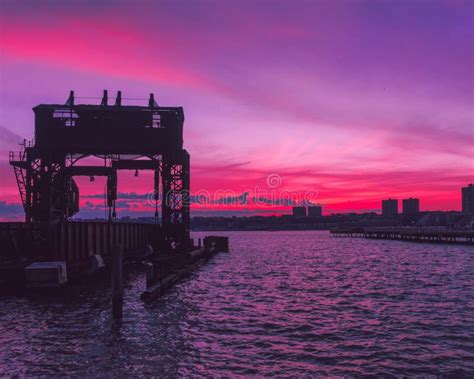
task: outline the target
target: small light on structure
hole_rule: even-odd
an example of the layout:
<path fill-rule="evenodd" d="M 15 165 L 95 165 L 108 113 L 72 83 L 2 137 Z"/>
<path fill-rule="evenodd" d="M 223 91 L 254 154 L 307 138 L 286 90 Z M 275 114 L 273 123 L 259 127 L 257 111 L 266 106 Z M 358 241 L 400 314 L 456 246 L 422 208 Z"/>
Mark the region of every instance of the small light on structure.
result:
<path fill-rule="evenodd" d="M 134 176 L 137 177 L 138 177 L 139 173 L 138 174 L 138 169 L 136 169 L 135 172 Z"/>
<path fill-rule="evenodd" d="M 94 176 L 90 176 L 90 182 L 94 182 L 95 181 L 95 177 Z"/>

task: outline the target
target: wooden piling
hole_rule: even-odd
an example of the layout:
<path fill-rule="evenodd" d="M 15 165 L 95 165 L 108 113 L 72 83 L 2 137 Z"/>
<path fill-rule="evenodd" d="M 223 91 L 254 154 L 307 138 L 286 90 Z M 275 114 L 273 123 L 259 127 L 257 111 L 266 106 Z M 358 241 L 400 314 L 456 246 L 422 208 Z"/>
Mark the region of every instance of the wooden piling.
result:
<path fill-rule="evenodd" d="M 112 311 L 114 319 L 121 319 L 123 311 L 123 245 L 117 245 L 113 247 L 112 266 Z"/>
<path fill-rule="evenodd" d="M 147 288 L 151 286 L 155 283 L 156 279 L 156 274 L 154 264 L 151 262 L 145 264 L 146 272 L 146 286 Z"/>

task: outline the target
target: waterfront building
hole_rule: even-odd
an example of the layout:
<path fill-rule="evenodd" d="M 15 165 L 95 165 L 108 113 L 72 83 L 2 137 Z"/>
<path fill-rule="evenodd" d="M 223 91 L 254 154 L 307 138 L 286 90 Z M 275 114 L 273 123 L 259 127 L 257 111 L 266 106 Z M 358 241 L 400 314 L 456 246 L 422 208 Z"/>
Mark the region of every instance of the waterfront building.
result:
<path fill-rule="evenodd" d="M 408 216 L 413 216 L 418 215 L 420 211 L 419 200 L 419 199 L 411 197 L 407 199 L 403 199 L 402 203 L 403 211 L 403 215 Z"/>
<path fill-rule="evenodd" d="M 390 199 L 382 200 L 382 216 L 386 218 L 396 218 L 398 214 L 398 200 L 388 198 Z"/>
<path fill-rule="evenodd" d="M 306 217 L 307 215 L 307 211 L 305 206 L 295 206 L 297 207 L 293 207 L 293 217 L 299 218 L 302 217 Z"/>
<path fill-rule="evenodd" d="M 308 206 L 308 217 L 313 218 L 322 217 L 322 208 L 321 206 L 313 205 L 312 206 Z"/>
<path fill-rule="evenodd" d="M 465 214 L 469 214 L 474 215 L 474 185 L 470 183 L 467 187 L 463 187 L 462 190 L 462 212 Z"/>

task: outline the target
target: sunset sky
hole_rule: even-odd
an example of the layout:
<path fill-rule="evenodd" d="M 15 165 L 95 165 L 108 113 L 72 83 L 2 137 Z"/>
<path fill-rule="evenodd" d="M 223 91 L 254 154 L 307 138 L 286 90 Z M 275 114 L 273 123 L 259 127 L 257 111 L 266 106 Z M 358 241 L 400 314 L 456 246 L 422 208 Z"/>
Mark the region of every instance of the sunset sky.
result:
<path fill-rule="evenodd" d="M 32 107 L 40 103 L 63 103 L 72 89 L 77 96 L 100 97 L 104 88 L 112 96 L 121 89 L 124 98 L 145 98 L 153 91 L 159 104 L 185 107 L 185 146 L 191 155 L 192 173 L 191 192 L 225 190 L 237 195 L 267 187 L 267 177 L 275 173 L 282 178 L 278 190 L 300 193 L 312 191 L 318 195 L 313 201 L 323 205 L 325 213 L 379 210 L 382 198 L 419 197 L 422 210 L 461 210 L 461 186 L 474 181 L 473 2 L 460 0 L 432 1 L 263 1 L 21 1 L 0 1 L 0 219 L 13 219 L 23 216 L 13 171 L 8 162 L 8 151 L 17 149 L 19 141 L 33 137 L 34 129 Z M 131 171 L 119 175 L 119 189 L 123 202 L 119 214 L 152 215 L 152 209 L 144 203 L 144 194 L 152 189 L 152 177 L 144 172 L 136 179 Z M 276 204 L 263 207 L 250 203 L 243 205 L 213 204 L 193 207 L 194 214 L 277 214 L 289 211 L 288 207 Z M 98 211 L 104 182 L 79 180 L 84 217 Z M 147 104 L 142 99 L 124 104 Z M 96 98 L 77 102 L 100 103 Z"/>

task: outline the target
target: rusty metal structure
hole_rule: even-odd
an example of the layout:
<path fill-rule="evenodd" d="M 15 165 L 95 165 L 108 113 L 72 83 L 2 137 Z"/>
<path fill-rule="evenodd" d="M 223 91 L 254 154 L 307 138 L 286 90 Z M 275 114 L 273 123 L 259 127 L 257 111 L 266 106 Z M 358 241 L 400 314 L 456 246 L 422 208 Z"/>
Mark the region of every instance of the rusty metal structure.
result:
<path fill-rule="evenodd" d="M 48 228 L 57 223 L 65 223 L 79 211 L 79 189 L 74 179 L 75 176 L 88 176 L 93 180 L 95 176 L 104 176 L 107 180 L 106 200 L 108 212 L 108 222 L 116 220 L 117 170 L 150 170 L 154 171 L 154 191 L 152 197 L 155 204 L 155 218 L 162 237 L 159 248 L 163 253 L 187 251 L 189 240 L 189 217 L 190 159 L 188 152 L 183 148 L 183 135 L 184 113 L 182 107 L 163 107 L 158 105 L 151 93 L 146 106 L 123 105 L 120 90 L 113 104 L 109 104 L 108 93 L 104 91 L 100 105 L 77 104 L 72 90 L 65 104 L 41 104 L 33 108 L 35 115 L 35 137 L 33 141 L 24 141 L 21 151 L 10 152 L 10 163 L 14 169 L 27 223 L 38 223 Z M 92 156 L 100 159 L 101 165 L 84 164 Z M 158 208 L 161 199 L 161 223 Z"/>

